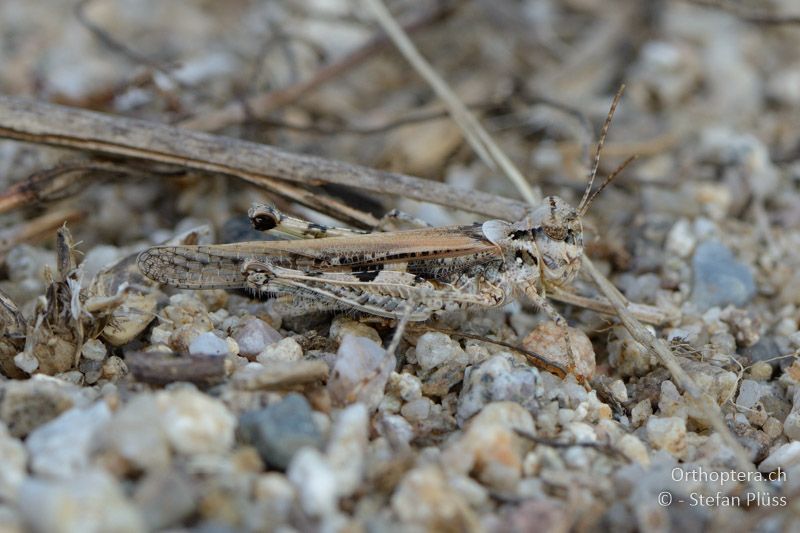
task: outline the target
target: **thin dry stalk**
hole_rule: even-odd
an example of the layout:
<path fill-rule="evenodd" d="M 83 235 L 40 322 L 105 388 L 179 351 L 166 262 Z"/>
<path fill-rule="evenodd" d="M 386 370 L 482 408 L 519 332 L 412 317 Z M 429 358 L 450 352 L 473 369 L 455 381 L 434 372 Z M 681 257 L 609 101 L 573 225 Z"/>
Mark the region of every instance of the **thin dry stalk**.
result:
<path fill-rule="evenodd" d="M 373 11 L 378 21 L 403 55 L 414 68 L 428 83 L 445 104 L 453 119 L 461 129 L 470 145 L 486 164 L 494 170 L 501 170 L 514 184 L 527 202 L 534 205 L 539 203 L 542 197 L 538 189 L 531 186 L 471 112 L 466 107 L 448 85 L 416 48 L 406 33 L 389 12 L 381 0 L 365 0 Z"/>
<path fill-rule="evenodd" d="M 34 219 L 28 220 L 21 224 L 0 231 L 0 258 L 4 257 L 9 250 L 18 244 L 45 238 L 52 236 L 53 232 L 64 224 L 75 222 L 81 219 L 85 216 L 84 212 L 74 209 L 63 209 L 51 213 L 47 213 Z"/>
<path fill-rule="evenodd" d="M 680 366 L 677 360 L 664 341 L 653 336 L 627 309 L 628 303 L 612 283 L 596 269 L 588 257 L 584 256 L 583 266 L 614 308 L 618 317 L 634 339 L 654 353 L 679 384 L 699 406 L 714 428 L 733 452 L 739 469 L 745 472 L 752 471 L 754 467 L 743 447 L 739 443 L 725 422 L 718 405 L 702 393 L 702 389 L 694 381 Z M 391 19 L 391 15 L 379 0 L 366 0 L 381 16 Z M 760 491 L 769 492 L 763 481 L 753 481 L 753 486 Z M 383 21 L 387 33 L 398 32 L 402 33 L 402 29 L 394 23 L 391 32 Z M 404 46 L 413 48 L 413 43 L 404 35 Z M 449 91 L 450 98 L 457 100 L 456 95 Z M 509 175 L 509 179 L 516 184 L 516 179 Z M 411 62 L 413 67 L 418 68 L 417 62 Z M 439 83 L 445 83 L 441 78 L 437 77 Z M 393 36 L 395 43 L 399 40 Z"/>

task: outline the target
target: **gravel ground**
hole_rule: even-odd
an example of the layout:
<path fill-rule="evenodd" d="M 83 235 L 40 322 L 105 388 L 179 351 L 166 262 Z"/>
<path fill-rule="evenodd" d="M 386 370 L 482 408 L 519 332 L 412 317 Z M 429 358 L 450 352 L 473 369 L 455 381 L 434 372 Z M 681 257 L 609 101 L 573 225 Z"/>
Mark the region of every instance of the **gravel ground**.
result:
<path fill-rule="evenodd" d="M 740 471 L 731 448 L 658 362 L 612 317 L 555 302 L 569 322 L 576 367 L 591 386 L 535 368 L 514 345 L 563 361 L 562 331 L 524 300 L 498 310 L 451 313 L 431 324 L 453 334 L 410 327 L 392 355 L 393 324 L 348 313 L 290 317 L 276 305 L 221 291 L 182 291 L 156 285 L 137 272 L 133 258 L 145 247 L 171 239 L 221 242 L 256 238 L 243 215 L 253 201 L 276 202 L 281 209 L 322 223 L 330 219 L 233 180 L 189 172 L 173 177 L 95 173 L 63 198 L 3 212 L 0 290 L 5 294 L 0 351 L 0 531 L 89 531 L 791 531 L 800 529 L 796 496 L 800 491 L 800 129 L 800 24 L 752 16 L 761 3 L 734 3 L 740 12 L 682 1 L 529 0 L 456 2 L 454 12 L 414 33 L 414 39 L 532 182 L 576 205 L 587 182 L 586 148 L 594 139 L 620 82 L 628 86 L 603 154 L 602 175 L 634 153 L 640 158 L 597 198 L 585 218 L 587 253 L 631 301 L 656 307 L 670 319 L 652 330 L 669 342 L 681 365 L 716 403 L 753 467 Z M 93 0 L 77 13 L 73 2 L 3 0 L 0 11 L 0 92 L 167 123 L 179 123 L 240 99 L 298 84 L 368 40 L 376 29 L 367 11 L 348 1 L 228 2 Z M 451 121 L 438 118 L 442 108 L 428 88 L 389 47 L 307 95 L 264 116 L 227 125 L 220 133 L 515 198 L 513 186 L 478 161 Z M 0 188 L 88 155 L 0 140 Z M 435 225 L 473 222 L 475 215 L 406 200 L 350 195 L 347 202 L 379 216 L 395 206 Z M 59 246 L 53 227 L 43 235 L 20 237 L 18 231 L 45 213 L 75 213 Z M 392 12 L 413 17 L 432 3 L 392 1 Z M 770 13 L 800 14 L 795 1 L 773 0 Z M 594 296 L 592 284 L 579 277 L 573 290 Z"/>

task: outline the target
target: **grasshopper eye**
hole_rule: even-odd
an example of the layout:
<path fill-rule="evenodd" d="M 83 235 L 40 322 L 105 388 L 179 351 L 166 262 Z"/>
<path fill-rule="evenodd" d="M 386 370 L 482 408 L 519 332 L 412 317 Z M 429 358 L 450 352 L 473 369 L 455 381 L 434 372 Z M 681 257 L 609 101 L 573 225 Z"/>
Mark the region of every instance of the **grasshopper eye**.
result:
<path fill-rule="evenodd" d="M 567 244 L 571 244 L 569 245 L 575 244 L 575 235 L 573 231 L 574 230 L 569 229 L 568 228 L 566 237 L 564 240 Z"/>
<path fill-rule="evenodd" d="M 276 222 L 275 218 L 265 215 L 257 215 L 251 219 L 253 226 L 256 230 L 263 231 L 267 231 L 272 229 L 276 227 Z"/>

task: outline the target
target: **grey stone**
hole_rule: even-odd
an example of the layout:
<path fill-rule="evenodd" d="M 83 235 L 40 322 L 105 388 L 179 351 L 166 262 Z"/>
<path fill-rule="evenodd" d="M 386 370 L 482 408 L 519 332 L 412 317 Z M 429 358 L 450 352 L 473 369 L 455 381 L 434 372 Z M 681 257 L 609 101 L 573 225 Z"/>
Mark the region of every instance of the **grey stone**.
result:
<path fill-rule="evenodd" d="M 188 350 L 191 355 L 224 356 L 228 354 L 228 345 L 226 341 L 220 338 L 211 332 L 205 332 L 194 338 L 189 345 Z"/>
<path fill-rule="evenodd" d="M 192 480 L 179 473 L 170 471 L 152 473 L 143 479 L 136 488 L 133 498 L 147 526 L 147 530 L 154 531 L 173 526 L 179 526 L 181 521 L 188 517 L 195 511 L 198 495 L 192 484 Z"/>
<path fill-rule="evenodd" d="M 466 420 L 482 409 L 484 405 L 494 401 L 510 401 L 519 403 L 529 410 L 533 411 L 537 409 L 539 404 L 538 397 L 539 374 L 536 369 L 517 363 L 508 355 L 496 355 L 470 371 L 464 380 L 464 385 L 458 400 L 457 417 L 459 424 L 463 424 Z"/>
<path fill-rule="evenodd" d="M 249 318 L 242 323 L 234 332 L 233 337 L 239 346 L 239 354 L 246 357 L 255 357 L 260 353 L 268 346 L 283 339 L 279 332 L 263 321 L 257 318 Z"/>
<path fill-rule="evenodd" d="M 753 345 L 740 350 L 741 354 L 748 357 L 753 363 L 761 361 L 767 361 L 774 369 L 778 369 L 781 361 L 775 358 L 782 354 L 778 345 L 774 337 L 770 336 L 763 336 Z"/>
<path fill-rule="evenodd" d="M 168 439 L 160 420 L 161 415 L 154 395 L 145 393 L 135 397 L 116 412 L 106 428 L 99 436 L 97 443 L 98 449 L 115 453 L 135 467 L 144 471 L 162 470 L 169 466 L 170 458 L 170 452 Z"/>
<path fill-rule="evenodd" d="M 298 450 L 305 446 L 319 448 L 322 443 L 322 435 L 314 422 L 312 409 L 303 395 L 291 393 L 280 401 L 261 410 L 244 413 L 239 420 L 239 433 L 242 440 L 251 444 L 257 449 L 265 463 L 274 468 L 285 470 Z"/>
<path fill-rule="evenodd" d="M 756 291 L 755 283 L 751 269 L 746 265 L 738 261 L 730 250 L 720 242 L 711 240 L 704 242 L 697 246 L 692 259 L 693 279 L 692 300 L 698 308 L 704 311 L 712 307 L 723 307 L 727 305 L 743 306 L 752 298 Z"/>

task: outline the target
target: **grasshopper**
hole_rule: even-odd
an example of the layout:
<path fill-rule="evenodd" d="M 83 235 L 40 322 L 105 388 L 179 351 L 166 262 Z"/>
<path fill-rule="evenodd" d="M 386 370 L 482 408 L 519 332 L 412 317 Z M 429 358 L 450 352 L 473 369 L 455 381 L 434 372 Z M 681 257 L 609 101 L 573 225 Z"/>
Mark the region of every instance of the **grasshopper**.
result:
<path fill-rule="evenodd" d="M 557 197 L 548 197 L 543 205 L 531 211 L 523 220 L 513 223 L 497 220 L 465 226 L 417 229 L 383 233 L 364 233 L 338 228 L 330 228 L 286 216 L 270 206 L 257 206 L 250 210 L 250 217 L 256 229 L 277 230 L 302 239 L 201 246 L 156 246 L 141 252 L 138 261 L 141 271 L 150 278 L 174 287 L 190 289 L 250 289 L 268 296 L 291 296 L 298 311 L 350 309 L 388 318 L 402 318 L 406 312 L 410 321 L 423 321 L 438 313 L 473 307 L 497 307 L 509 302 L 521 291 L 558 321 L 562 321 L 544 297 L 547 285 L 560 286 L 572 280 L 578 271 L 583 248 L 583 233 L 579 212 Z"/>
<path fill-rule="evenodd" d="M 490 220 L 469 225 L 370 233 L 320 225 L 285 215 L 267 204 L 253 207 L 248 213 L 255 229 L 285 233 L 291 239 L 215 245 L 156 246 L 143 251 L 138 258 L 139 269 L 149 278 L 174 287 L 188 289 L 247 289 L 289 305 L 295 314 L 326 310 L 350 310 L 405 321 L 424 321 L 438 314 L 468 308 L 497 308 L 524 294 L 566 331 L 566 322 L 546 299 L 547 289 L 570 283 L 579 271 L 583 248 L 582 218 L 594 198 L 633 158 L 623 163 L 590 195 L 599 164 L 599 155 L 618 99 L 614 101 L 598 142 L 589 183 L 577 209 L 556 195 L 548 197 L 519 221 Z"/>

